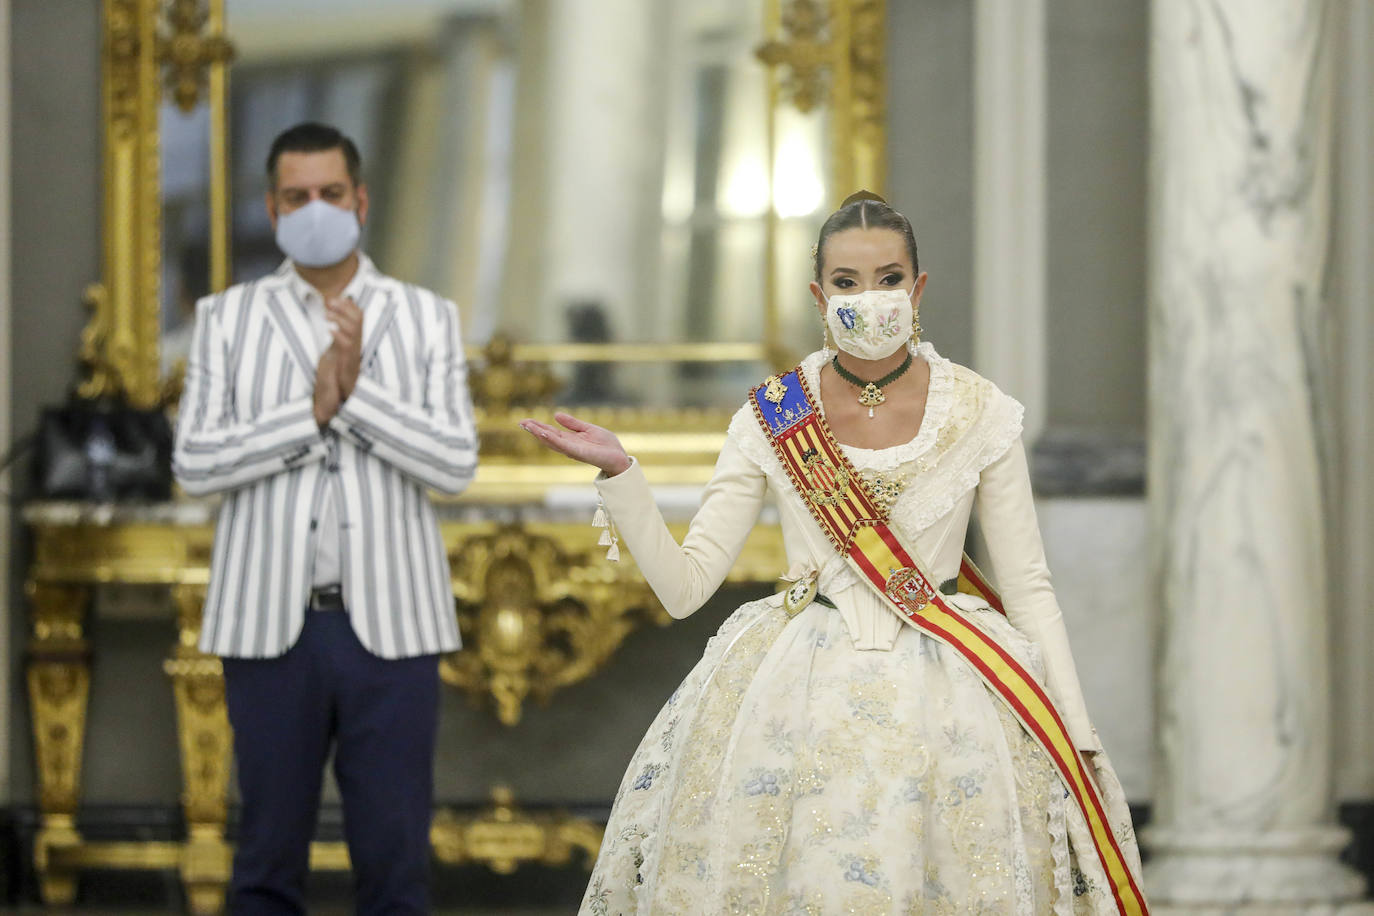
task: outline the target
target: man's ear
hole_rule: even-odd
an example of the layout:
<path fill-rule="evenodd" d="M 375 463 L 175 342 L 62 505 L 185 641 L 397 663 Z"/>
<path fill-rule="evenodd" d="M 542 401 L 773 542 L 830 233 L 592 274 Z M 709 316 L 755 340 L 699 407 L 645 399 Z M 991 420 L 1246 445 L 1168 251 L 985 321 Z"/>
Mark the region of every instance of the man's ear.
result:
<path fill-rule="evenodd" d="M 368 188 L 365 183 L 360 183 L 357 188 L 356 194 L 358 202 L 357 212 L 360 225 L 365 225 L 369 210 L 369 197 Z"/>

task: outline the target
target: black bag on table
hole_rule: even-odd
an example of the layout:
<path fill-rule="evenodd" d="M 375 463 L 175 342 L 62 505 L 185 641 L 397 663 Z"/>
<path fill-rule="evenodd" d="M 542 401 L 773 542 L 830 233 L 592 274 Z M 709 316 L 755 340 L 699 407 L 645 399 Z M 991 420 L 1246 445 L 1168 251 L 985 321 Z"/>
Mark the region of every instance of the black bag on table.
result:
<path fill-rule="evenodd" d="M 87 400 L 72 398 L 65 406 L 44 408 L 37 434 L 37 453 L 34 465 L 36 496 L 41 499 L 64 499 L 97 501 L 164 500 L 171 498 L 171 473 L 172 429 L 162 408 L 136 408 L 114 399 Z"/>

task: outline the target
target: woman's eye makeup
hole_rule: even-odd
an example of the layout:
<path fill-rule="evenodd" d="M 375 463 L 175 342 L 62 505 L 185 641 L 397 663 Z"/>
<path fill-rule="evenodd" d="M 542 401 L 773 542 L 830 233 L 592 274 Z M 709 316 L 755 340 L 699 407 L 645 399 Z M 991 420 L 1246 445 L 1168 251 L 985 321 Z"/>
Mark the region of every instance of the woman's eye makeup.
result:
<path fill-rule="evenodd" d="M 886 275 L 879 281 L 880 285 L 888 287 L 896 287 L 901 285 L 905 279 L 903 273 L 891 273 Z M 838 289 L 849 289 L 854 288 L 857 284 L 853 278 L 846 276 L 832 278 L 831 282 L 834 287 Z"/>

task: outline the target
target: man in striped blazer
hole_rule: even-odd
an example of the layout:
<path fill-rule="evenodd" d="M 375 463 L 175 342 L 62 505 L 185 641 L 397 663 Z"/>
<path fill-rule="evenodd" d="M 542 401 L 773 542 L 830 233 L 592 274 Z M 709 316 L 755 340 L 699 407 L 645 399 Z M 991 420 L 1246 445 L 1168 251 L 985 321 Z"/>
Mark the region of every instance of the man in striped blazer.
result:
<path fill-rule="evenodd" d="M 304 913 L 303 892 L 325 761 L 332 747 L 360 913 L 425 913 L 428 909 L 429 830 L 439 691 L 436 656 L 460 647 L 447 560 L 427 490 L 458 493 L 474 474 L 477 446 L 455 306 L 435 294 L 383 275 L 356 246 L 369 203 L 355 145 L 332 127 L 304 123 L 278 136 L 269 153 L 267 208 L 287 260 L 275 273 L 199 301 L 176 438 L 173 470 L 190 495 L 222 494 L 200 647 L 221 656 L 243 808 L 228 906 L 233 914 Z"/>

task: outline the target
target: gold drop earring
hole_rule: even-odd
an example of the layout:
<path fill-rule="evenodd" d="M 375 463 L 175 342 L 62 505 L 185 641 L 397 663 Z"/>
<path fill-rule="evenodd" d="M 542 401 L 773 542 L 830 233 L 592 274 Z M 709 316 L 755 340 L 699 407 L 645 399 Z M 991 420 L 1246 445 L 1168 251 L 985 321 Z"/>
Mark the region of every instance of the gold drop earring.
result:
<path fill-rule="evenodd" d="M 911 336 L 909 340 L 909 348 L 913 351 L 918 347 L 921 341 L 921 336 L 922 328 L 920 323 L 919 304 L 915 303 L 913 306 L 913 326 Z"/>

